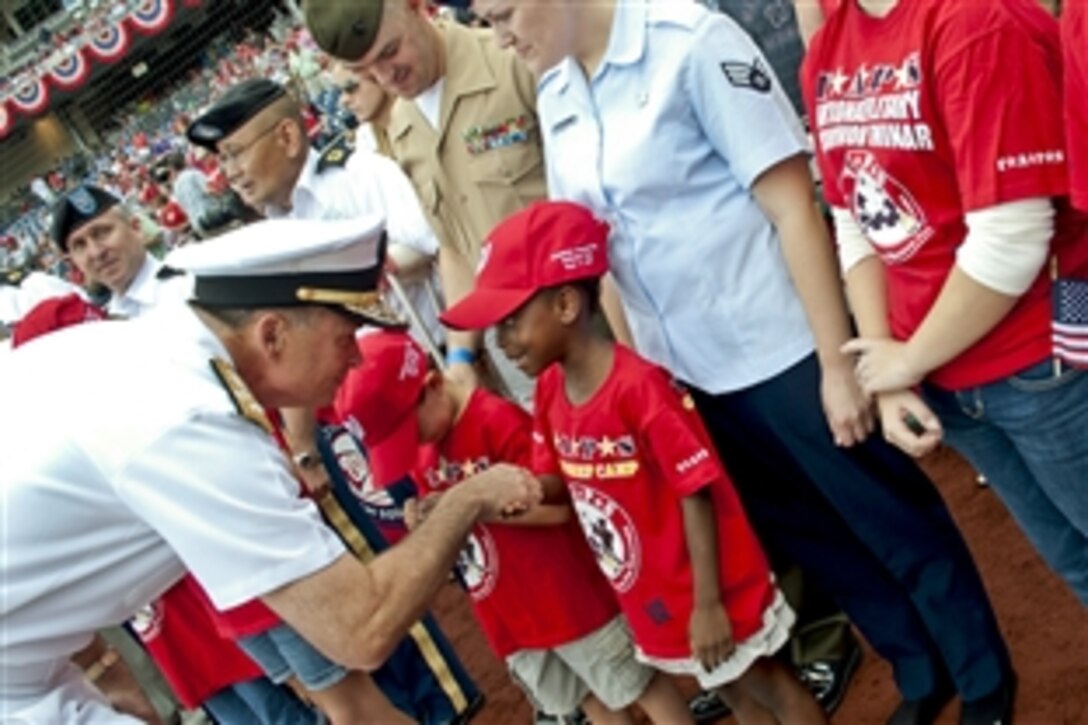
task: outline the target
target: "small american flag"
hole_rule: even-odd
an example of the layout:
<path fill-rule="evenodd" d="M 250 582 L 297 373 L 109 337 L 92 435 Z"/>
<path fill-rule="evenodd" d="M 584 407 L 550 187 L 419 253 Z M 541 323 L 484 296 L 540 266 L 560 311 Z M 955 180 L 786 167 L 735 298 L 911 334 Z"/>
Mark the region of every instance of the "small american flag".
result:
<path fill-rule="evenodd" d="M 1055 356 L 1072 365 L 1078 367 L 1088 367 L 1088 280 L 1061 278 L 1054 281 L 1053 288 L 1053 320 L 1052 337 Z"/>

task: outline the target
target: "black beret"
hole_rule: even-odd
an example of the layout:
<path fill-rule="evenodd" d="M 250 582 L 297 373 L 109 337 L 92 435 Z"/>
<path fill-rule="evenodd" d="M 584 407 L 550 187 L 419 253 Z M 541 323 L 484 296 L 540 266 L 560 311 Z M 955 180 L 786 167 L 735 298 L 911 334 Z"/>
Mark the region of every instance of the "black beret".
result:
<path fill-rule="evenodd" d="M 316 44 L 329 55 L 340 60 L 356 61 L 365 56 L 375 42 L 381 24 L 384 0 L 306 0 L 303 6 L 307 28 Z"/>
<path fill-rule="evenodd" d="M 98 187 L 91 185 L 81 185 L 61 198 L 54 206 L 52 212 L 52 238 L 62 251 L 68 252 L 68 237 L 74 230 L 119 204 L 120 200 L 115 196 Z"/>
<path fill-rule="evenodd" d="M 287 91 L 285 87 L 269 79 L 257 78 L 245 80 L 231 87 L 209 108 L 191 123 L 185 134 L 190 142 L 216 152 L 218 142 L 232 133 L 274 101 L 286 95 Z"/>

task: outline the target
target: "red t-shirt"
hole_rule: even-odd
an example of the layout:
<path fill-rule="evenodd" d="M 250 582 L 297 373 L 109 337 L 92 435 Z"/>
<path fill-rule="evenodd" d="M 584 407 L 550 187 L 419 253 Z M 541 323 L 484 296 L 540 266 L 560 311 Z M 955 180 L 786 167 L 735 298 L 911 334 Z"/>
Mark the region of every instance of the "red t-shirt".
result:
<path fill-rule="evenodd" d="M 612 372 L 590 400 L 576 407 L 565 397 L 563 369 L 552 365 L 538 379 L 535 404 L 534 467 L 537 473 L 560 475 L 568 485 L 580 523 L 601 568 L 616 591 L 638 647 L 649 656 L 677 660 L 690 657 L 689 620 L 693 605 L 693 574 L 686 541 L 681 499 L 710 486 L 717 517 L 719 576 L 722 599 L 738 643 L 761 629 L 763 613 L 775 597 L 766 560 L 728 477 L 718 459 L 689 395 L 678 388 L 664 371 L 617 344 Z"/>
<path fill-rule="evenodd" d="M 833 15 L 813 41 L 803 67 L 802 81 L 826 196 L 830 204 L 849 209 L 884 262 L 890 321 L 896 339 L 909 339 L 930 310 L 954 264 L 956 252 L 966 235 L 965 213 L 1016 200 L 1064 195 L 1067 188 L 1059 89 L 1061 68 L 1056 22 L 1032 0 L 997 2 L 949 2 L 945 0 L 901 1 L 884 19 L 869 16 L 852 3 Z M 957 390 L 997 380 L 1050 355 L 1049 282 L 1045 269 L 1007 317 L 971 348 L 929 376 L 939 386 Z M 1059 220 L 1056 238 L 1064 233 Z"/>
<path fill-rule="evenodd" d="M 458 571 L 473 601 L 477 618 L 494 651 L 502 658 L 522 649 L 547 649 L 572 642 L 594 632 L 618 615 L 616 599 L 608 583 L 602 578 L 574 520 L 565 524 L 550 526 L 522 526 L 497 523 L 475 526 L 458 560 Z M 422 491 L 441 491 L 498 462 L 530 467 L 532 458 L 532 419 L 518 407 L 484 390 L 474 391 L 461 415 L 442 443 L 422 449 L 416 478 Z"/>
<path fill-rule="evenodd" d="M 1084 0 L 1063 3 L 1061 18 L 1061 27 L 1064 63 L 1064 103 L 1067 150 L 1069 155 L 1070 193 L 1074 205 L 1088 212 L 1088 3 Z"/>
<path fill-rule="evenodd" d="M 228 686 L 262 676 L 260 668 L 230 640 L 217 635 L 217 628 L 204 603 L 204 595 L 191 575 L 187 575 L 158 600 L 141 610 L 133 619 L 133 627 L 181 703 L 188 709 L 196 708 L 218 691 Z"/>
<path fill-rule="evenodd" d="M 178 229 L 188 224 L 188 218 L 181 206 L 175 201 L 171 199 L 159 212 L 158 217 L 159 224 L 166 228 L 171 230 Z"/>

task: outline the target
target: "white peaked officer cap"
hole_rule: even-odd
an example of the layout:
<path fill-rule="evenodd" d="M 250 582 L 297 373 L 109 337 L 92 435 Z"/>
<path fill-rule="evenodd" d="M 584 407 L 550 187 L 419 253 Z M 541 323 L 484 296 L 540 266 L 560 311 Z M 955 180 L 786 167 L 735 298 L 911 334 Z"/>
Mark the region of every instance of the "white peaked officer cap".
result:
<path fill-rule="evenodd" d="M 192 301 L 211 309 L 250 309 L 317 305 L 326 306 L 358 318 L 363 322 L 387 327 L 404 325 L 403 321 L 383 305 L 378 289 L 384 263 L 386 242 L 383 220 L 380 215 L 335 221 L 279 219 L 255 222 L 208 241 L 174 250 L 164 260 L 167 267 L 190 273 L 194 279 Z"/>

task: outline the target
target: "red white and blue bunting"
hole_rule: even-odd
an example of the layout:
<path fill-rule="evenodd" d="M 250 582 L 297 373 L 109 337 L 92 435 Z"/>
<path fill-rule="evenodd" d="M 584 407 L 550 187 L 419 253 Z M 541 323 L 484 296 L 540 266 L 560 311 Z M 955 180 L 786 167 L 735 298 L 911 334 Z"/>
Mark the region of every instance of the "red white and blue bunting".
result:
<path fill-rule="evenodd" d="M 2 99 L 0 102 L 0 139 L 4 138 L 9 133 L 14 122 L 13 118 L 8 109 L 6 99 Z"/>
<path fill-rule="evenodd" d="M 92 32 L 85 48 L 99 61 L 105 63 L 111 63 L 115 62 L 124 56 L 130 45 L 130 37 L 124 22 L 118 23 L 103 23 Z"/>
<path fill-rule="evenodd" d="M 155 35 L 165 28 L 170 22 L 173 16 L 173 6 L 170 0 L 143 0 L 131 12 L 128 16 L 128 21 L 136 31 L 146 35 Z"/>
<path fill-rule="evenodd" d="M 77 88 L 82 85 L 90 74 L 90 66 L 85 57 L 82 49 L 77 49 L 49 68 L 48 78 L 51 85 L 60 90 L 69 90 Z"/>
<path fill-rule="evenodd" d="M 41 113 L 49 107 L 49 87 L 59 91 L 72 91 L 82 86 L 90 76 L 95 62 L 108 64 L 116 62 L 125 56 L 132 44 L 131 30 L 150 37 L 159 33 L 169 26 L 175 15 L 175 0 L 141 0 L 138 5 L 120 20 L 102 20 L 90 26 L 81 40 L 82 44 L 54 61 L 55 55 L 41 60 L 38 66 L 44 70 L 28 72 L 13 80 L 10 87 L 0 98 L 0 139 L 14 127 L 16 115 L 33 116 Z M 202 0 L 180 0 L 187 7 L 196 7 L 202 4 Z"/>
<path fill-rule="evenodd" d="M 8 99 L 14 109 L 25 115 L 36 115 L 47 109 L 49 97 L 48 88 L 44 79 L 28 72 L 15 80 L 15 86 Z"/>

